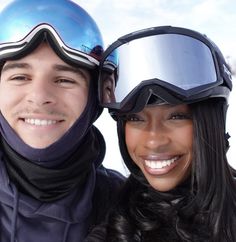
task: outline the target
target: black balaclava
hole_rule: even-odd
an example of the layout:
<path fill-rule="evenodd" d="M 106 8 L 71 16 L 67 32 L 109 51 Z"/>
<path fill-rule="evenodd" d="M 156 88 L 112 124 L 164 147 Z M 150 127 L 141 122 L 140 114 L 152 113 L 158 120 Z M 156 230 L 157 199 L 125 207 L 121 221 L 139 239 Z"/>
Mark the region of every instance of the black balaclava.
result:
<path fill-rule="evenodd" d="M 1 113 L 0 116 L 1 145 L 4 152 L 4 158 L 7 170 L 12 181 L 18 186 L 19 190 L 34 197 L 39 200 L 48 202 L 56 200 L 67 195 L 74 187 L 78 187 L 84 184 L 93 165 L 98 166 L 103 160 L 105 152 L 105 143 L 103 137 L 96 127 L 92 125 L 102 111 L 98 104 L 96 90 L 96 86 L 92 83 L 97 80 L 91 77 L 90 90 L 89 88 L 88 102 L 82 114 L 69 130 L 57 141 L 44 149 L 36 149 L 31 147 L 24 143 L 7 122 Z"/>

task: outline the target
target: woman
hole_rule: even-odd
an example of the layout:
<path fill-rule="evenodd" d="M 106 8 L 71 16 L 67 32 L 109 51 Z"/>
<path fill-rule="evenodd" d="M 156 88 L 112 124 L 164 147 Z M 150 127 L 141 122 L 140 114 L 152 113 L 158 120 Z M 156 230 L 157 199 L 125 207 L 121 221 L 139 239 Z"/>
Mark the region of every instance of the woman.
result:
<path fill-rule="evenodd" d="M 101 79 L 101 88 L 100 92 L 103 106 L 108 107 L 111 114 L 117 121 L 120 150 L 125 163 L 130 171 L 130 175 L 117 202 L 111 210 L 103 227 L 96 228 L 87 241 L 123 241 L 127 242 L 168 241 L 220 241 L 236 241 L 236 203 L 235 170 L 228 165 L 226 154 L 229 147 L 228 140 L 228 135 L 225 131 L 225 121 L 227 106 L 227 100 L 232 87 L 230 71 L 219 49 L 205 36 L 197 32 L 181 28 L 165 26 L 135 32 L 121 38 L 108 48 L 101 65 L 102 71 L 111 74 L 110 78 Z"/>

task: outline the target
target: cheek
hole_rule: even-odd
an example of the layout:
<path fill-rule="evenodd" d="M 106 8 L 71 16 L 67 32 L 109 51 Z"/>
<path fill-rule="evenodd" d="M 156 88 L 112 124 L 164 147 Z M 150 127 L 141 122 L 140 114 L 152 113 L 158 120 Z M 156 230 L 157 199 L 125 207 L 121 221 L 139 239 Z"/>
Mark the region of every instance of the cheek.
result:
<path fill-rule="evenodd" d="M 133 140 L 132 138 L 133 134 L 132 129 L 129 128 L 127 124 L 125 126 L 125 142 L 128 149 L 133 146 L 133 144 L 132 140 Z"/>
<path fill-rule="evenodd" d="M 87 89 L 83 89 L 73 93 L 68 93 L 64 99 L 65 105 L 65 106 L 73 112 L 76 117 L 80 116 L 80 115 L 84 110 L 87 104 L 88 100 L 88 91 Z"/>
<path fill-rule="evenodd" d="M 17 96 L 20 96 L 15 94 L 18 94 L 11 90 L 8 90 L 0 88 L 0 109 L 2 112 L 7 111 L 11 111 L 8 109 L 10 109 L 15 106 L 20 102 L 20 98 Z"/>
<path fill-rule="evenodd" d="M 191 123 L 190 125 L 189 125 L 182 129 L 178 130 L 178 133 L 176 135 L 176 142 L 177 142 L 185 149 L 187 150 L 185 151 L 190 153 L 190 155 L 192 154 L 193 142 L 193 128 Z"/>
<path fill-rule="evenodd" d="M 187 128 L 185 133 L 187 134 L 185 136 L 186 142 L 188 145 L 188 146 L 192 148 L 193 142 L 193 126 L 191 125 L 190 124 L 188 128 Z"/>
<path fill-rule="evenodd" d="M 3 106 L 4 107 L 3 103 L 5 102 L 5 97 L 3 97 L 7 95 L 4 95 L 4 91 L 1 82 L 0 84 L 0 108 L 1 110 Z"/>
<path fill-rule="evenodd" d="M 125 140 L 128 151 L 132 159 L 135 160 L 134 158 L 135 154 L 134 154 L 137 149 L 138 149 L 141 144 L 140 139 L 141 141 L 141 134 L 139 130 L 131 127 L 128 126 L 130 125 L 126 125 L 125 130 Z"/>

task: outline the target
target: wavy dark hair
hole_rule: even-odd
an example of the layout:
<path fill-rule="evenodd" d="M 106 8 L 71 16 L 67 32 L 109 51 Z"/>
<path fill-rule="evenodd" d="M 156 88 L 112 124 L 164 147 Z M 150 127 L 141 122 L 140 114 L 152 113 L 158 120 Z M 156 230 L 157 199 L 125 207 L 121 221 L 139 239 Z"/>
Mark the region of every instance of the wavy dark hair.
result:
<path fill-rule="evenodd" d="M 140 170 L 131 159 L 126 148 L 124 128 L 125 121 L 118 119 L 118 130 L 120 149 L 124 160 L 131 173 L 125 184 L 117 202 L 108 214 L 107 219 L 100 227 L 95 228 L 86 241 L 133 242 L 152 242 L 157 241 L 164 242 L 187 241 L 204 242 L 208 241 L 221 242 L 231 242 L 236 241 L 236 199 L 235 170 L 228 164 L 226 155 L 228 147 L 228 143 L 225 133 L 225 121 L 227 105 L 226 102 L 218 98 L 219 99 L 211 99 L 190 105 L 192 113 L 194 135 L 193 148 L 193 156 L 191 176 L 184 182 L 176 188 L 168 192 L 159 192 L 151 187 Z"/>

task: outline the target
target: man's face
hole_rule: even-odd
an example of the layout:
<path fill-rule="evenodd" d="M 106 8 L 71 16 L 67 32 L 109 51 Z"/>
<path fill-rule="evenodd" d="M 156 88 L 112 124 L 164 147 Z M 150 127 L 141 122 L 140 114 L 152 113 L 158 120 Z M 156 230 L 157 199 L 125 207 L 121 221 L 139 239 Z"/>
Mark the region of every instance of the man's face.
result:
<path fill-rule="evenodd" d="M 47 44 L 43 43 L 38 48 L 22 59 L 11 61 L 7 61 L 3 67 L 1 75 L 0 90 L 0 109 L 3 115 L 10 125 L 26 144 L 35 148 L 44 148 L 50 145 L 62 137 L 78 118 L 83 111 L 87 103 L 90 78 L 90 74 L 87 70 L 80 68 L 75 68 L 67 64 L 59 58 Z"/>

